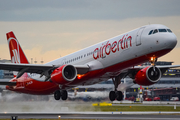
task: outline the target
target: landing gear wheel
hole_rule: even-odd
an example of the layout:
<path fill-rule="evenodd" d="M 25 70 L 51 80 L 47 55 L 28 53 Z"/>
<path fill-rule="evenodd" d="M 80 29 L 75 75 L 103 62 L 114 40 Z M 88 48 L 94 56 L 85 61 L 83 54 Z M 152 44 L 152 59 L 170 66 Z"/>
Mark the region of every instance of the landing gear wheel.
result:
<path fill-rule="evenodd" d="M 61 94 L 59 90 L 58 90 L 54 92 L 54 96 L 55 100 L 60 100 Z"/>
<path fill-rule="evenodd" d="M 123 93 L 120 91 L 116 91 L 116 94 L 117 98 L 115 98 L 119 101 L 123 100 Z"/>
<path fill-rule="evenodd" d="M 116 97 L 115 91 L 110 91 L 109 95 L 109 99 L 112 101 L 114 101 Z"/>
<path fill-rule="evenodd" d="M 62 96 L 61 95 L 62 100 L 66 100 L 68 96 L 68 94 L 66 90 L 62 90 L 61 94 Z"/>

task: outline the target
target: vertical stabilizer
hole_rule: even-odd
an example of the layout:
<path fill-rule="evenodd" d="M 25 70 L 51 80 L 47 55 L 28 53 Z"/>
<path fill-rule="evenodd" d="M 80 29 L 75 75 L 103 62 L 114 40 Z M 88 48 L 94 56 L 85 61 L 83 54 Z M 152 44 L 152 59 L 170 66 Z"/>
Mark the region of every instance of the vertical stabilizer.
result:
<path fill-rule="evenodd" d="M 29 63 L 20 45 L 13 32 L 12 31 L 6 34 L 9 48 L 11 58 L 11 62 L 13 63 L 22 64 L 29 64 Z"/>

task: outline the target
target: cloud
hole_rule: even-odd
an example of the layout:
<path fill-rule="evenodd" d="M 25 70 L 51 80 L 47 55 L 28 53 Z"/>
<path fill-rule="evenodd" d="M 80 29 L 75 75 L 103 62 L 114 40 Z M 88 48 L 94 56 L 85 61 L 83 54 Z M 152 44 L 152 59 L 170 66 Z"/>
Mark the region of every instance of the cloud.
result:
<path fill-rule="evenodd" d="M 9 51 L 6 47 L 7 47 L 7 42 L 6 38 L 5 33 L 13 30 L 22 47 L 27 55 L 28 59 L 35 58 L 39 61 L 43 58 L 44 62 L 48 62 L 61 56 L 59 55 L 63 56 L 92 45 L 129 31 L 139 27 L 150 23 L 152 24 L 156 23 L 157 24 L 163 24 L 170 28 L 177 36 L 179 43 L 180 33 L 180 25 L 178 24 L 180 20 L 180 16 L 169 16 L 167 17 L 155 17 L 131 18 L 123 20 L 82 20 L 60 21 L 47 21 L 39 22 L 41 21 L 27 22 L 0 22 L 0 43 L 3 47 L 0 46 L 0 52 L 1 58 L 9 58 Z M 171 58 L 172 60 L 178 56 L 174 54 Z M 177 47 L 180 47 L 180 45 L 178 42 Z"/>
<path fill-rule="evenodd" d="M 168 1 L 170 0 L 159 0 L 153 1 L 135 0 L 137 1 L 128 0 L 124 1 L 120 0 L 115 0 L 111 1 L 107 0 L 92 0 L 88 1 L 82 0 L 78 0 L 74 1 L 70 0 L 50 0 L 52 1 L 46 0 L 33 0 L 29 1 L 25 0 L 20 0 L 16 1 L 12 0 L 3 0 L 5 1 L 1 1 L 0 8 L 0 21 L 44 21 L 77 20 L 121 20 L 130 18 L 145 17 L 156 17 L 171 16 L 175 16 L 180 15 L 180 6 L 179 8 L 180 1 L 178 0 Z"/>
<path fill-rule="evenodd" d="M 10 55 L 8 45 L 6 44 L 0 44 L 0 57 L 1 61 L 3 59 L 8 59 L 9 60 L 10 59 Z"/>
<path fill-rule="evenodd" d="M 52 61 L 66 55 L 71 53 L 77 51 L 77 49 L 71 49 L 73 48 L 69 49 L 65 49 L 51 50 L 43 53 L 43 54 L 41 53 L 42 49 L 40 48 L 31 48 L 33 49 L 24 50 L 25 53 L 30 63 L 34 62 L 33 63 L 35 62 L 33 61 L 37 61 L 37 64 L 41 64 L 41 60 L 42 61 L 45 63 Z"/>

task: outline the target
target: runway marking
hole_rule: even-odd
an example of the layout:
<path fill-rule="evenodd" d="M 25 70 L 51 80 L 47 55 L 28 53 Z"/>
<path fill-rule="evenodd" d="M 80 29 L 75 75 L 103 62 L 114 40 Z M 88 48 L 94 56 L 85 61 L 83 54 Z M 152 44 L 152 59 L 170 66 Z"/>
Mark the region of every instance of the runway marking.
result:
<path fill-rule="evenodd" d="M 180 116 L 180 113 L 180 112 L 161 112 L 161 114 L 160 115 L 158 111 L 156 112 L 113 112 L 113 115 L 112 112 L 70 112 L 52 113 L 31 113 L 33 112 L 27 113 L 0 113 L 0 118 L 9 118 L 15 116 L 22 119 L 33 118 L 45 118 L 62 119 L 82 119 L 116 119 L 139 120 L 174 120 L 179 120 Z M 177 114 L 178 113 L 179 115 L 175 115 L 173 114 Z M 171 115 L 166 115 L 169 114 Z M 148 113 L 150 114 L 147 114 Z"/>

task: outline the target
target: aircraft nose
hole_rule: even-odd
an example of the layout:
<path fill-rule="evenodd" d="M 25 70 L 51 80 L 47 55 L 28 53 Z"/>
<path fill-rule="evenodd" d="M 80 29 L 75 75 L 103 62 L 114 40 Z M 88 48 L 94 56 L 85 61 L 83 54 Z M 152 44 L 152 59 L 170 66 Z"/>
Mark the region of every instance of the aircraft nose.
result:
<path fill-rule="evenodd" d="M 169 37 L 169 39 L 168 46 L 173 49 L 176 45 L 177 43 L 177 38 L 175 34 L 171 34 Z"/>

